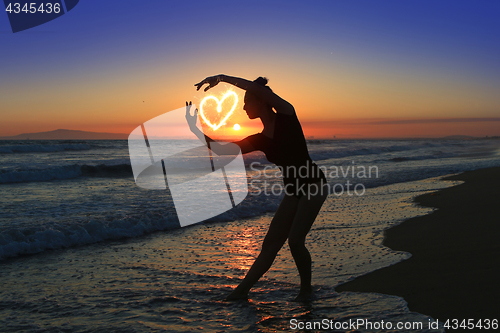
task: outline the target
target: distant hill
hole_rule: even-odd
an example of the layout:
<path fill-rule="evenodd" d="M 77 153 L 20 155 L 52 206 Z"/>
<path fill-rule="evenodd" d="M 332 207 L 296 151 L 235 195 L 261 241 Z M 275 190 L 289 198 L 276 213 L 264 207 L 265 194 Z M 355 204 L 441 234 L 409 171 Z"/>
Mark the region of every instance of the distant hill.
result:
<path fill-rule="evenodd" d="M 21 134 L 14 136 L 4 137 L 0 137 L 0 140 L 121 140 L 129 138 L 127 134 L 115 133 L 108 133 L 92 132 L 76 130 L 59 129 L 53 131 L 33 133 L 27 133 Z"/>

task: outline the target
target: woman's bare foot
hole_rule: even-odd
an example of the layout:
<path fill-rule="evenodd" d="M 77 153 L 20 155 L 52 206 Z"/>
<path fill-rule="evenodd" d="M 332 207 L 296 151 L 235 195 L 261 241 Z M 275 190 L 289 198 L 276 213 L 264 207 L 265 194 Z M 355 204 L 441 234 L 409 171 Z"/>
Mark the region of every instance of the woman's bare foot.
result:
<path fill-rule="evenodd" d="M 299 293 L 295 299 L 293 300 L 296 302 L 305 302 L 312 301 L 314 298 L 314 293 L 312 289 L 312 288 L 307 290 L 303 290 L 301 289 Z"/>
<path fill-rule="evenodd" d="M 244 300 L 248 300 L 248 292 L 242 292 L 235 290 L 233 292 L 228 295 L 225 299 L 225 301 L 229 301 Z"/>

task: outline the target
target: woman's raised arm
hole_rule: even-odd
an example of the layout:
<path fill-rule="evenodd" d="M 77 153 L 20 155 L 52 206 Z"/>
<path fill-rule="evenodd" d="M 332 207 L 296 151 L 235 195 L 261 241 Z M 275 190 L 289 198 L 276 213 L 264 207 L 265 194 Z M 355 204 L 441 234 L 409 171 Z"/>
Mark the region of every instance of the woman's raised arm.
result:
<path fill-rule="evenodd" d="M 229 76 L 221 74 L 219 75 L 208 77 L 195 85 L 198 91 L 205 83 L 209 85 L 203 90 L 206 91 L 214 87 L 221 82 L 226 82 L 253 94 L 267 104 L 273 107 L 277 112 L 290 115 L 295 113 L 293 106 L 288 102 L 267 88 L 257 83 L 241 78 Z"/>

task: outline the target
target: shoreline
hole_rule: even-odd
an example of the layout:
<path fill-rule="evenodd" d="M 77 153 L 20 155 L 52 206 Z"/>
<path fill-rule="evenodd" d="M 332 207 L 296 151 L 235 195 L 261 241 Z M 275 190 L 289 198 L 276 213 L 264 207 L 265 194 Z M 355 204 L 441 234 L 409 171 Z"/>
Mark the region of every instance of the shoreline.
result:
<path fill-rule="evenodd" d="M 500 231 L 496 209 L 500 195 L 500 167 L 470 171 L 444 178 L 442 180 L 461 180 L 465 183 L 419 196 L 413 200 L 421 206 L 438 208 L 430 214 L 409 219 L 385 231 L 383 245 L 397 251 L 405 251 L 411 253 L 411 258 L 390 266 L 372 272 L 336 287 L 337 292 L 351 291 L 376 293 L 400 296 L 407 301 L 409 310 L 428 315 L 443 322 L 449 319 L 497 319 L 499 314 L 496 307 L 500 294 L 498 283 L 500 279 L 500 246 L 498 242 Z"/>

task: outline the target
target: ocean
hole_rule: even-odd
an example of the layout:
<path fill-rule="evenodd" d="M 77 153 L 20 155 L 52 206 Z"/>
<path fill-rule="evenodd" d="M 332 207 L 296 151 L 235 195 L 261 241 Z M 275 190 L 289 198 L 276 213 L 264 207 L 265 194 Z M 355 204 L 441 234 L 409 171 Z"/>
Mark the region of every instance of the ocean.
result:
<path fill-rule="evenodd" d="M 500 139 L 467 140 L 420 139 L 416 140 L 308 140 L 310 156 L 325 172 L 332 190 L 307 239 L 313 258 L 313 282 L 318 300 L 308 307 L 290 301 L 297 290 L 298 278 L 294 264 L 286 245 L 270 271 L 257 285 L 249 303 L 228 304 L 220 301 L 244 275 L 257 255 L 268 224 L 283 195 L 275 190 L 280 183 L 279 172 L 258 151 L 244 156 L 249 193 L 243 202 L 230 210 L 199 224 L 181 228 L 168 191 L 142 189 L 135 184 L 130 163 L 127 141 L 113 140 L 91 141 L 0 141 L 0 252 L 1 278 L 0 324 L 5 331 L 96 331 L 117 330 L 126 332 L 155 331 L 192 331 L 201 327 L 208 331 L 272 331 L 290 329 L 290 319 L 317 321 L 325 317 L 338 323 L 361 318 L 372 321 L 415 322 L 427 325 L 431 319 L 424 314 L 409 313 L 403 298 L 374 294 L 336 293 L 333 287 L 355 277 L 408 258 L 411 254 L 389 250 L 381 245 L 384 229 L 412 217 L 428 213 L 433 210 L 412 204 L 414 196 L 456 184 L 437 180 L 440 176 L 500 165 Z"/>

